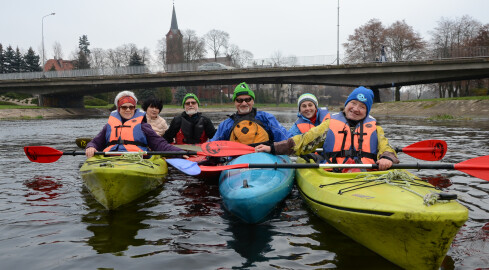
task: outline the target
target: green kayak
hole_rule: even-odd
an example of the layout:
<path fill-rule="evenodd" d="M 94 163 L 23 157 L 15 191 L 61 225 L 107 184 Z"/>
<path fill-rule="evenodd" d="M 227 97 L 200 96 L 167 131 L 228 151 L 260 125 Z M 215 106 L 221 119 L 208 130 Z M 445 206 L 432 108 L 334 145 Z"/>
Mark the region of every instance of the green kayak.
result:
<path fill-rule="evenodd" d="M 168 167 L 166 161 L 159 156 L 153 156 L 148 159 L 143 159 L 141 155 L 135 154 L 124 154 L 126 155 L 106 157 L 99 155 L 87 159 L 80 169 L 81 176 L 85 185 L 96 200 L 108 209 L 115 209 L 122 205 L 129 203 L 162 185 L 168 172 Z"/>

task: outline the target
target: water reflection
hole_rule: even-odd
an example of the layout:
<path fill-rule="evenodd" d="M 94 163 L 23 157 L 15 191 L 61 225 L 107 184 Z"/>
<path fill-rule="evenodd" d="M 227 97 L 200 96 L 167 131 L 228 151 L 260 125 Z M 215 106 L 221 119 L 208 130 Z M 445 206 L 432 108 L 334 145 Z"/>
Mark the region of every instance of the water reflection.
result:
<path fill-rule="evenodd" d="M 272 237 L 276 234 L 269 223 L 253 224 L 246 224 L 242 222 L 237 218 L 227 216 L 230 220 L 228 229 L 226 230 L 233 234 L 233 238 L 227 242 L 229 249 L 230 247 L 247 260 L 239 267 L 235 267 L 238 269 L 248 269 L 252 266 L 255 266 L 255 262 L 262 262 L 270 260 L 265 255 L 272 250 L 270 243 L 272 241 Z"/>
<path fill-rule="evenodd" d="M 86 188 L 83 188 L 82 193 L 85 203 L 90 210 L 82 217 L 81 221 L 87 225 L 86 229 L 94 234 L 88 239 L 87 243 L 98 253 L 112 253 L 123 256 L 122 252 L 127 250 L 129 246 L 140 246 L 146 244 L 145 238 L 136 238 L 138 231 L 151 227 L 143 221 L 154 218 L 154 213 L 145 209 L 158 205 L 159 201 L 153 198 L 158 195 L 162 188 L 149 193 L 147 196 L 143 196 L 142 198 L 115 210 L 108 211 L 94 199 Z"/>
<path fill-rule="evenodd" d="M 61 194 L 57 191 L 64 186 L 58 181 L 61 180 L 51 176 L 36 176 L 28 180 L 24 181 L 24 185 L 30 189 L 31 189 L 37 192 L 30 192 L 25 195 L 27 201 L 40 201 L 45 202 L 53 200 L 57 198 Z"/>

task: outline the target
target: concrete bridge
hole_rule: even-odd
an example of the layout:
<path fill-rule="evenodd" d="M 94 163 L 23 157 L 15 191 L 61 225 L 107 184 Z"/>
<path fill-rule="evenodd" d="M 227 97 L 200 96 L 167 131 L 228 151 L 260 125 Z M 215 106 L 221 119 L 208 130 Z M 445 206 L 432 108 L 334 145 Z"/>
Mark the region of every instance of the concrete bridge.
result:
<path fill-rule="evenodd" d="M 244 81 L 250 84 L 301 84 L 308 85 L 357 86 L 361 85 L 372 88 L 376 94 L 376 100 L 379 100 L 378 88 L 464 80 L 489 78 L 489 57 L 479 57 L 477 58 L 466 58 L 412 62 L 393 62 L 319 66 L 236 69 L 232 70 L 164 73 L 150 74 L 141 74 L 106 76 L 93 76 L 62 78 L 51 78 L 15 80 L 0 80 L 0 93 L 10 91 L 42 95 L 42 106 L 61 107 L 83 107 L 83 96 L 101 92 L 171 86 L 222 85 L 237 84 Z"/>

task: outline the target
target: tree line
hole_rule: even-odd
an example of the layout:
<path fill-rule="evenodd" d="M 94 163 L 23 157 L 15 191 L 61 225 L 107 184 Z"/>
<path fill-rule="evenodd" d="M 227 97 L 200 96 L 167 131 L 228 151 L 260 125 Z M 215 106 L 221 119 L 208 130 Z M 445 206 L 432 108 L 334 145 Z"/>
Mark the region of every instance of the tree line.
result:
<path fill-rule="evenodd" d="M 32 72 L 41 71 L 40 61 L 40 57 L 34 51 L 31 46 L 26 53 L 22 53 L 18 47 L 14 50 L 10 44 L 5 50 L 0 42 L 0 73 L 11 73 L 28 72 Z"/>

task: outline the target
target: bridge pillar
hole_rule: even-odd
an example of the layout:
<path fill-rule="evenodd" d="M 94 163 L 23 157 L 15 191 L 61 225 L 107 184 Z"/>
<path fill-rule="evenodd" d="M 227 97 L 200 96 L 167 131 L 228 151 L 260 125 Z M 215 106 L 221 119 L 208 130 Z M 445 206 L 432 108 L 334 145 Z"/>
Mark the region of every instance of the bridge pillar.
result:
<path fill-rule="evenodd" d="M 374 103 L 379 103 L 381 102 L 380 98 L 380 94 L 379 89 L 378 87 L 371 87 L 370 89 L 373 91 L 374 95 Z"/>
<path fill-rule="evenodd" d="M 83 95 L 69 94 L 45 94 L 43 95 L 39 95 L 39 102 L 40 106 L 44 107 L 65 108 L 84 108 Z"/>

